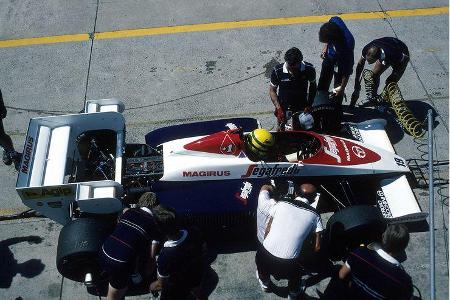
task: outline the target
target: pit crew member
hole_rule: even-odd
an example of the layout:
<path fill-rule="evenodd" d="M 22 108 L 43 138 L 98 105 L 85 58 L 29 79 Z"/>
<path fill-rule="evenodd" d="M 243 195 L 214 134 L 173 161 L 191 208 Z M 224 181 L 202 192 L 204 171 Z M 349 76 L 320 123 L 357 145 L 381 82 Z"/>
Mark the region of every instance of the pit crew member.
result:
<path fill-rule="evenodd" d="M 298 48 L 294 47 L 286 51 L 284 58 L 286 62 L 275 66 L 271 74 L 271 79 L 269 93 L 271 99 L 275 107 L 274 113 L 277 118 L 279 129 L 283 130 L 284 125 L 286 121 L 291 115 L 302 111 L 311 105 L 316 93 L 316 71 L 312 64 L 304 61 L 302 53 Z M 294 129 L 299 128 L 298 121 L 294 117 L 293 122 Z"/>
<path fill-rule="evenodd" d="M 319 31 L 319 41 L 326 44 L 325 45 L 321 53 L 321 58 L 323 59 L 320 76 L 317 89 L 328 93 L 332 78 L 334 77 L 334 87 L 333 91 L 338 108 L 341 109 L 344 93 L 350 76 L 353 72 L 354 58 L 354 48 L 355 42 L 353 36 L 341 18 L 334 16 L 328 22 L 323 24 Z"/>
<path fill-rule="evenodd" d="M 350 279 L 349 284 L 348 299 L 411 299 L 413 292 L 412 280 L 400 263 L 406 256 L 404 252 L 409 242 L 409 233 L 407 227 L 401 224 L 389 225 L 382 236 L 382 244 L 373 243 L 366 247 L 359 247 L 350 253 L 346 262 L 341 268 L 339 272 L 339 278 L 343 280 Z"/>
<path fill-rule="evenodd" d="M 120 218 L 113 233 L 105 240 L 100 251 L 100 259 L 102 266 L 107 273 L 109 278 L 109 284 L 107 296 L 107 300 L 123 299 L 127 290 L 131 277 L 135 270 L 137 259 L 148 262 L 145 266 L 149 268 L 156 254 L 156 248 L 162 240 L 162 235 L 158 228 L 152 208 L 157 202 L 155 193 L 146 193 L 138 199 L 138 208 L 133 208 L 126 210 Z"/>
<path fill-rule="evenodd" d="M 157 259 L 157 280 L 151 283 L 150 288 L 151 292 L 156 292 L 161 291 L 161 300 L 183 300 L 189 298 L 192 292 L 197 299 L 207 299 L 206 295 L 201 288 L 201 281 L 204 275 L 203 250 L 203 244 L 202 239 L 198 230 L 193 229 L 187 230 L 178 227 L 175 210 L 167 209 L 165 215 L 159 214 L 159 225 L 163 233 L 166 235 L 167 239 Z"/>
<path fill-rule="evenodd" d="M 396 38 L 392 37 L 384 37 L 382 38 L 373 40 L 364 47 L 362 51 L 362 55 L 356 67 L 356 73 L 354 91 L 351 98 L 351 106 L 354 106 L 358 98 L 361 87 L 361 75 L 366 61 L 370 64 L 375 63 L 373 69 L 375 85 L 374 88 L 374 93 L 367 103 L 363 104 L 363 106 L 367 105 L 377 100 L 376 98 L 381 74 L 390 67 L 392 67 L 392 74 L 386 78 L 386 84 L 393 82 L 398 82 L 403 75 L 410 59 L 409 51 L 407 46 L 403 42 Z"/>
<path fill-rule="evenodd" d="M 21 157 L 21 154 L 15 151 L 11 138 L 4 130 L 3 119 L 6 118 L 7 112 L 3 99 L 2 94 L 0 89 L 0 145 L 3 149 L 3 153 L 2 160 L 5 165 L 11 165 L 13 161 L 16 169 L 18 171 Z"/>
<path fill-rule="evenodd" d="M 268 223 L 263 244 L 257 251 L 255 260 L 257 268 L 258 278 L 262 290 L 269 293 L 271 285 L 270 274 L 279 279 L 288 279 L 288 299 L 296 299 L 304 291 L 300 284 L 301 277 L 300 260 L 300 253 L 304 243 L 312 234 L 314 242 L 313 251 L 317 253 L 320 249 L 320 234 L 323 229 L 321 217 L 310 204 L 315 200 L 317 195 L 315 186 L 309 183 L 305 183 L 299 186 L 295 200 L 281 200 L 275 205 L 273 214 Z"/>

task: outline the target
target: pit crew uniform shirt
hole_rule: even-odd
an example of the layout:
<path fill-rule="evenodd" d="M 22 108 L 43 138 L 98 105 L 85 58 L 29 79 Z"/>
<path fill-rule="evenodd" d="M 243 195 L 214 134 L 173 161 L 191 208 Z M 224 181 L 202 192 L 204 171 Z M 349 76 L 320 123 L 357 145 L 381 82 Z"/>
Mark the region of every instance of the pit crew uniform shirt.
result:
<path fill-rule="evenodd" d="M 134 269 L 136 258 L 141 257 L 144 259 L 150 257 L 150 246 L 152 242 L 156 243 L 162 240 L 162 236 L 157 228 L 152 212 L 147 208 L 141 208 L 137 209 L 129 209 L 122 215 L 112 234 L 104 241 L 100 254 L 102 264 L 109 276 L 111 286 L 117 289 L 121 289 L 127 286 L 130 277 Z"/>
<path fill-rule="evenodd" d="M 336 64 L 338 68 L 338 73 L 343 76 L 349 76 L 353 73 L 354 57 L 354 50 L 355 42 L 353 36 L 343 21 L 340 17 L 334 16 L 328 21 L 337 25 L 338 25 L 344 35 L 344 40 L 345 40 L 343 44 L 333 43 L 329 43 L 327 48 L 326 59 L 327 60 Z"/>
<path fill-rule="evenodd" d="M 381 51 L 379 59 L 382 64 L 388 66 L 392 66 L 393 68 L 402 66 L 405 61 L 408 62 L 409 60 L 409 51 L 407 46 L 403 42 L 396 38 L 392 37 L 385 37 L 373 40 L 363 48 L 362 52 L 362 56 L 365 60 L 369 47 L 375 46 L 381 49 Z"/>
<path fill-rule="evenodd" d="M 308 101 L 307 95 L 308 89 L 308 84 L 316 81 L 316 71 L 312 64 L 302 61 L 299 68 L 300 68 L 299 73 L 295 76 L 288 71 L 287 67 L 287 63 L 277 65 L 273 70 L 271 74 L 271 85 L 278 88 L 278 100 L 283 110 L 286 111 L 289 109 L 294 113 L 295 112 L 301 111 L 306 107 L 312 105 Z"/>
<path fill-rule="evenodd" d="M 273 256 L 283 259 L 293 259 L 298 258 L 304 242 L 308 235 L 314 232 L 319 232 L 323 230 L 321 218 L 314 208 L 300 200 L 295 200 L 293 201 L 280 201 L 274 206 L 273 218 L 270 230 L 263 243 L 264 248 Z"/>
<path fill-rule="evenodd" d="M 270 218 L 273 213 L 274 207 L 276 205 L 276 201 L 272 198 L 270 198 L 270 193 L 266 190 L 262 190 L 259 194 L 258 198 L 257 215 L 257 235 L 258 241 L 262 244 L 264 240 L 264 237 L 268 222 Z"/>
<path fill-rule="evenodd" d="M 409 276 L 398 261 L 379 247 L 373 250 L 363 247 L 359 247 L 350 253 L 345 265 L 351 270 L 351 283 L 350 294 L 352 299 L 411 299 L 413 293 L 413 289 L 411 277 Z"/>
<path fill-rule="evenodd" d="M 161 299 L 185 299 L 192 289 L 200 284 L 204 272 L 202 256 L 202 241 L 198 232 L 193 230 L 180 230 L 181 236 L 178 240 L 170 240 L 165 243 L 157 259 L 157 269 L 158 277 L 163 278 L 168 282 L 163 289 L 161 295 Z"/>

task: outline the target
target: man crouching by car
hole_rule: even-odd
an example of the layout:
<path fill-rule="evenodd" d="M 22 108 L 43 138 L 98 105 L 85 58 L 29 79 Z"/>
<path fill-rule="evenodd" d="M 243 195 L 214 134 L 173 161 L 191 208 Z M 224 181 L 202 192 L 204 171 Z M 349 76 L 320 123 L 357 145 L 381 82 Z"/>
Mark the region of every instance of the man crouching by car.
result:
<path fill-rule="evenodd" d="M 146 268 L 151 269 L 146 265 L 150 265 L 152 260 L 154 265 L 154 258 L 157 252 L 159 241 L 162 241 L 162 235 L 159 230 L 154 215 L 153 210 L 157 203 L 156 194 L 149 192 L 142 195 L 138 202 L 138 208 L 133 208 L 125 210 L 118 222 L 114 231 L 105 241 L 100 252 L 100 258 L 103 269 L 107 272 L 109 279 L 107 298 L 109 300 L 123 299 L 127 291 L 129 284 L 136 269 L 137 261 Z"/>
<path fill-rule="evenodd" d="M 175 211 L 161 206 L 155 209 L 163 208 L 162 212 L 158 213 L 158 224 L 167 239 L 157 259 L 157 280 L 151 283 L 150 288 L 151 292 L 161 292 L 160 300 L 180 300 L 189 299 L 191 294 L 200 300 L 207 299 L 207 297 L 201 289 L 201 281 L 204 275 L 203 252 L 203 242 L 199 231 L 192 229 L 179 229 Z"/>

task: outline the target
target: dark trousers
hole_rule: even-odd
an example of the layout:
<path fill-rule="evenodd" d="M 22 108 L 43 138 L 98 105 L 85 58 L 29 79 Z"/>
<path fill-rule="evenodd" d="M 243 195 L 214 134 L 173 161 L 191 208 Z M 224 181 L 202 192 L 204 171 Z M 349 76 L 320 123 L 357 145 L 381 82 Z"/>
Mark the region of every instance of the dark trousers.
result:
<path fill-rule="evenodd" d="M 14 149 L 12 141 L 10 137 L 4 130 L 3 122 L 4 121 L 0 120 L 0 146 L 7 152 L 14 151 Z"/>
<path fill-rule="evenodd" d="M 269 280 L 271 275 L 278 280 L 279 279 L 288 279 L 288 287 L 289 291 L 296 292 L 299 290 L 300 285 L 300 281 L 302 274 L 302 270 L 300 266 L 298 258 L 292 259 L 282 259 L 274 256 L 269 252 L 262 245 L 258 247 L 255 258 L 255 261 L 260 279 L 263 281 Z"/>
<path fill-rule="evenodd" d="M 325 58 L 322 63 L 322 66 L 317 89 L 319 91 L 326 91 L 328 92 L 334 75 L 334 88 L 340 86 L 343 76 L 341 73 L 337 72 L 334 71 L 335 62 L 332 60 Z M 340 108 L 342 104 L 343 100 L 343 96 L 339 96 L 341 97 L 335 99 L 336 103 L 338 103 L 338 107 Z"/>

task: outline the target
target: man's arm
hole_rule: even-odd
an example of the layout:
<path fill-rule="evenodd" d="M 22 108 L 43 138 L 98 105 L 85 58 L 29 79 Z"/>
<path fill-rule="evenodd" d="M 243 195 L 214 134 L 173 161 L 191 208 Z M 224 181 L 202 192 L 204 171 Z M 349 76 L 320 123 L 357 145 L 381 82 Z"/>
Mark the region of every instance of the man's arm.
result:
<path fill-rule="evenodd" d="M 361 86 L 361 77 L 362 71 L 365 65 L 366 60 L 365 59 L 362 55 L 361 57 L 357 64 L 355 75 L 355 79 L 354 90 L 360 90 Z"/>
<path fill-rule="evenodd" d="M 166 279 L 158 276 L 157 280 L 152 282 L 150 285 L 150 291 L 151 291 L 155 292 L 160 291 L 164 288 L 166 283 Z"/>
<path fill-rule="evenodd" d="M 344 94 L 345 90 L 347 84 L 349 79 L 349 75 L 344 75 L 343 74 L 342 79 L 340 86 L 332 90 L 334 91 L 336 96 L 342 96 Z"/>
<path fill-rule="evenodd" d="M 159 253 L 161 249 L 161 245 L 160 241 L 153 240 L 151 246 L 151 258 L 153 259 L 157 258 L 156 257 Z"/>
<path fill-rule="evenodd" d="M 346 265 L 348 264 L 345 264 L 340 268 L 339 273 L 339 279 L 343 280 L 347 279 L 351 272 L 351 269 Z"/>
<path fill-rule="evenodd" d="M 312 106 L 314 99 L 316 95 L 317 89 L 317 84 L 315 80 L 311 82 L 309 82 L 308 101 L 308 106 Z"/>
<path fill-rule="evenodd" d="M 270 217 L 270 218 L 265 231 L 264 238 L 265 239 L 269 233 L 271 228 L 272 220 L 273 222 L 273 217 Z"/>
<path fill-rule="evenodd" d="M 356 103 L 357 99 L 358 100 L 361 87 L 361 77 L 362 71 L 365 65 L 365 59 L 362 55 L 360 59 L 358 62 L 356 69 L 355 79 L 354 90 L 351 96 L 351 98 L 350 107 L 354 107 Z"/>
<path fill-rule="evenodd" d="M 316 232 L 315 235 L 315 245 L 314 250 L 315 252 L 319 252 L 321 247 L 321 232 Z"/>
<path fill-rule="evenodd" d="M 272 102 L 277 110 L 280 108 L 281 108 L 278 99 L 277 90 L 277 86 L 273 86 L 271 83 L 269 90 L 269 95 L 271 99 Z"/>

